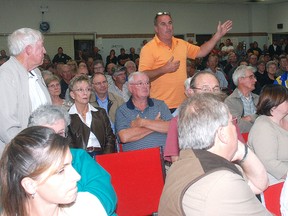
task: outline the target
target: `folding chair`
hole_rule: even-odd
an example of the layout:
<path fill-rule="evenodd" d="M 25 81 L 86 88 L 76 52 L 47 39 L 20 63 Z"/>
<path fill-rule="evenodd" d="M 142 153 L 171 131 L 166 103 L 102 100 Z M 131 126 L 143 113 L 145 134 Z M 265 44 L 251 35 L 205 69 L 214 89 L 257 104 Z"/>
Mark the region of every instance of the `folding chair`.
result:
<path fill-rule="evenodd" d="M 263 204 L 269 211 L 277 216 L 281 216 L 280 209 L 280 197 L 284 182 L 280 182 L 280 183 L 275 184 L 268 187 L 261 195 L 261 199 Z"/>
<path fill-rule="evenodd" d="M 163 160 L 160 152 L 160 148 L 152 148 L 148 149 L 116 153 L 96 156 L 97 161 L 106 171 L 110 173 L 112 182 L 118 198 L 118 202 L 116 212 L 119 216 L 151 215 L 158 210 L 158 206 L 164 183 Z"/>

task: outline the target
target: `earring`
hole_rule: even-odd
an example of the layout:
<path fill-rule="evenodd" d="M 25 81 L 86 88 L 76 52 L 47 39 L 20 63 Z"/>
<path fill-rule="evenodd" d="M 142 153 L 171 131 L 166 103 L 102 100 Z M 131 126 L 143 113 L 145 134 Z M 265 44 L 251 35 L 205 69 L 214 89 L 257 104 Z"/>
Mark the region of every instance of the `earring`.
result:
<path fill-rule="evenodd" d="M 32 199 L 36 198 L 35 197 L 36 192 L 32 193 L 34 194 L 31 194 Z"/>

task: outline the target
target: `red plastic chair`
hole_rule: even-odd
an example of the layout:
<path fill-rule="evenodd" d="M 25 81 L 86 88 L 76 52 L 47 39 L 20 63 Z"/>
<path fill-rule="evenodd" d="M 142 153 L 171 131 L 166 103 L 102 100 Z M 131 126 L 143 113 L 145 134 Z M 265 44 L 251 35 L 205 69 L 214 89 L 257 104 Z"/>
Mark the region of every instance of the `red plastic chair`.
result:
<path fill-rule="evenodd" d="M 280 182 L 280 183 L 269 186 L 262 194 L 261 197 L 262 202 L 266 207 L 269 211 L 277 216 L 281 216 L 280 207 L 280 197 L 284 182 Z"/>
<path fill-rule="evenodd" d="M 246 143 L 247 143 L 248 139 L 248 137 L 249 133 L 242 133 L 242 136 Z"/>
<path fill-rule="evenodd" d="M 120 216 L 150 215 L 158 210 L 158 206 L 164 183 L 163 161 L 161 159 L 160 148 L 152 148 L 150 149 L 138 150 L 134 151 L 109 154 L 96 156 L 97 161 L 106 171 L 110 173 L 112 182 L 118 198 L 116 213 Z"/>

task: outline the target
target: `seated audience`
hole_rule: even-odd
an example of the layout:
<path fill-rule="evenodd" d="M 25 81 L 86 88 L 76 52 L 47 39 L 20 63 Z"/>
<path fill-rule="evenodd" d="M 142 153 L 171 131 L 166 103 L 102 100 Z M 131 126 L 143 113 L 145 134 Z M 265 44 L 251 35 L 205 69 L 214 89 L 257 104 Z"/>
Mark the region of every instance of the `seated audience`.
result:
<path fill-rule="evenodd" d="M 72 146 L 75 148 L 82 148 L 86 150 L 93 157 L 96 155 L 115 152 L 115 136 L 113 133 L 109 119 L 106 113 L 105 109 L 99 108 L 94 108 L 89 102 L 91 94 L 91 86 L 89 78 L 86 76 L 82 75 L 80 76 L 74 77 L 71 81 L 69 86 L 70 94 L 75 103 L 70 109 L 69 112 L 71 119 L 71 123 L 69 126 L 69 131 L 71 135 L 72 139 Z"/>
<path fill-rule="evenodd" d="M 125 67 L 127 72 L 127 76 L 129 76 L 132 72 L 136 72 L 136 64 L 132 61 L 131 60 L 127 61 L 124 65 L 124 67 Z"/>
<path fill-rule="evenodd" d="M 61 64 L 60 69 L 59 67 L 60 71 L 60 74 L 62 78 L 60 82 L 61 90 L 60 98 L 65 99 L 66 90 L 67 90 L 71 79 L 73 78 L 73 73 L 72 75 L 71 67 L 69 65 L 65 64 Z"/>
<path fill-rule="evenodd" d="M 224 74 L 220 68 L 218 68 L 218 57 L 214 55 L 209 55 L 207 62 L 207 69 L 206 67 L 205 71 L 209 71 L 214 73 L 218 80 L 219 80 L 221 90 L 222 89 L 227 89 L 228 87 L 228 83 Z"/>
<path fill-rule="evenodd" d="M 280 85 L 268 85 L 263 88 L 261 93 L 257 107 L 257 112 L 260 116 L 256 120 L 250 131 L 248 141 L 249 144 L 255 153 L 263 163 L 269 175 L 270 185 L 280 180 L 285 179 L 288 171 L 288 127 L 287 129 L 288 121 L 287 119 L 288 115 L 288 90 L 284 87 Z"/>
<path fill-rule="evenodd" d="M 78 64 L 77 71 L 75 76 L 82 75 L 87 75 L 88 77 L 89 73 L 88 68 L 86 62 L 82 61 L 78 62 Z"/>
<path fill-rule="evenodd" d="M 256 111 L 256 105 L 258 102 L 259 96 L 251 92 L 255 89 L 256 79 L 254 73 L 254 68 L 250 66 L 241 65 L 233 72 L 232 78 L 234 83 L 237 87 L 233 92 L 233 93 L 226 98 L 225 101 L 233 117 L 237 118 L 237 122 L 239 126 L 241 133 L 249 132 L 257 116 Z"/>
<path fill-rule="evenodd" d="M 93 71 L 94 73 L 99 72 L 103 73 L 103 75 L 105 70 L 104 63 L 102 60 L 97 60 L 93 62 Z"/>
<path fill-rule="evenodd" d="M 88 192 L 94 195 L 99 199 L 106 211 L 108 216 L 112 215 L 116 215 L 115 211 L 117 200 L 116 194 L 112 186 L 111 181 L 110 175 L 94 160 L 93 160 L 85 150 L 81 149 L 69 148 L 72 155 L 72 165 L 75 170 L 81 175 L 81 179 L 77 183 L 78 188 L 78 192 Z M 67 135 L 68 126 L 70 123 L 70 117 L 67 111 L 58 106 L 52 105 L 45 105 L 38 108 L 30 115 L 29 122 L 28 126 L 44 126 L 52 129 L 58 134 L 64 137 Z"/>
<path fill-rule="evenodd" d="M 113 63 L 109 63 L 106 67 L 106 73 L 105 75 L 108 81 L 108 85 L 111 85 L 113 82 L 112 76 L 114 72 L 117 67 L 117 65 Z"/>
<path fill-rule="evenodd" d="M 133 72 L 128 79 L 128 88 L 132 95 L 129 100 L 118 108 L 116 112 L 115 129 L 121 143 L 123 143 L 123 151 L 128 151 L 156 147 L 165 145 L 166 135 L 168 130 L 169 122 L 172 116 L 166 104 L 162 101 L 153 98 L 149 98 L 150 88 L 150 84 L 148 76 L 141 72 Z"/>
<path fill-rule="evenodd" d="M 135 49 L 136 48 L 132 47 L 130 49 L 130 54 L 128 56 L 131 61 L 135 62 L 136 59 L 139 58 L 139 55 L 135 53 Z"/>
<path fill-rule="evenodd" d="M 103 55 L 99 54 L 99 48 L 98 47 L 94 47 L 93 50 L 93 51 L 90 56 L 91 57 L 92 57 L 94 61 L 98 60 L 102 60 L 102 56 Z"/>
<path fill-rule="evenodd" d="M 179 117 L 179 135 L 180 153 L 179 160 L 174 163 L 170 168 L 167 174 L 162 194 L 160 200 L 158 211 L 158 216 L 175 215 L 207 215 L 220 216 L 243 215 L 255 215 L 260 216 L 267 215 L 271 215 L 257 199 L 255 194 L 260 193 L 266 189 L 268 185 L 268 178 L 264 167 L 248 146 L 238 142 L 237 137 L 236 129 L 232 121 L 232 117 L 227 106 L 219 100 L 223 97 L 207 93 L 202 93 L 189 98 L 181 105 Z M 236 165 L 240 165 L 241 169 Z"/>
<path fill-rule="evenodd" d="M 47 78 L 46 78 L 45 82 L 49 92 L 52 102 L 53 105 L 56 105 L 61 106 L 67 110 L 72 106 L 72 103 L 68 101 L 67 103 L 64 99 L 60 98 L 61 89 L 60 86 L 60 80 L 57 76 L 53 75 Z"/>
<path fill-rule="evenodd" d="M 286 56 L 284 55 L 280 55 L 279 58 L 280 58 L 279 61 L 279 68 L 276 73 L 277 78 L 279 76 L 280 76 L 287 71 L 286 67 L 288 66 L 288 61 Z"/>
<path fill-rule="evenodd" d="M 280 76 L 278 76 L 274 82 L 274 84 L 278 84 L 283 86 L 287 88 L 288 88 L 288 70 L 287 70 Z M 286 68 L 288 69 L 288 65 Z"/>
<path fill-rule="evenodd" d="M 269 84 L 273 84 L 275 82 L 276 76 L 276 72 L 278 67 L 276 62 L 274 61 L 269 61 L 266 65 L 267 70 L 266 77 L 265 81 L 264 82 L 262 88 L 265 85 Z"/>
<path fill-rule="evenodd" d="M 116 65 L 117 65 L 118 61 L 117 57 L 115 53 L 115 51 L 116 50 L 112 49 L 111 48 L 110 53 L 106 58 L 106 69 L 108 65 L 108 64 L 113 63 Z"/>
<path fill-rule="evenodd" d="M 187 77 L 191 77 L 197 72 L 196 67 L 196 61 L 191 59 L 187 59 L 186 62 Z"/>
<path fill-rule="evenodd" d="M 96 108 L 99 107 L 103 108 L 106 112 L 109 117 L 113 131 L 115 131 L 115 126 L 114 128 L 115 121 L 115 117 L 117 108 L 121 106 L 124 102 L 124 100 L 120 97 L 111 92 L 108 92 L 108 82 L 106 77 L 104 74 L 97 72 L 99 73 L 94 73 L 91 80 L 92 81 L 92 85 L 94 92 L 92 92 L 89 103 Z"/>
<path fill-rule="evenodd" d="M 125 66 L 124 65 L 128 60 L 129 62 L 129 55 L 125 53 L 125 49 L 123 48 L 122 48 L 120 50 L 120 55 L 118 55 L 117 60 L 118 60 L 118 64 L 121 66 Z"/>
<path fill-rule="evenodd" d="M 47 70 L 43 70 L 42 72 L 41 70 L 41 74 L 42 76 L 44 81 L 48 78 L 54 75 L 53 74 L 51 71 Z M 58 76 L 57 76 L 59 80 L 60 80 Z"/>
<path fill-rule="evenodd" d="M 237 67 L 238 62 L 237 55 L 236 56 L 235 52 L 231 52 L 227 54 L 229 55 L 228 56 L 227 63 L 224 69 L 224 73 L 227 75 L 228 75 L 230 70 L 235 67 Z"/>
<path fill-rule="evenodd" d="M 92 213 L 97 212 L 97 215 L 107 215 L 102 205 L 97 197 L 87 192 L 78 192 L 77 183 L 81 177 L 72 166 L 72 156 L 69 150 L 69 140 L 55 133 L 55 131 L 49 128 L 40 126 L 28 127 L 22 131 L 12 139 L 5 149 L 1 158 L 0 165 L 1 201 L 2 215 L 21 215 L 25 216 L 32 215 L 42 216 L 51 215 L 59 216 L 70 215 L 78 215 L 83 212 Z"/>
<path fill-rule="evenodd" d="M 65 64 L 72 58 L 66 54 L 63 53 L 63 49 L 64 48 L 60 47 L 59 46 L 57 54 L 54 57 L 52 61 L 54 65 L 55 64 L 61 63 Z"/>
<path fill-rule="evenodd" d="M 115 69 L 112 76 L 113 82 L 108 88 L 109 91 L 121 97 L 126 102 L 128 101 L 131 95 L 128 89 L 128 83 L 126 80 L 126 68 L 124 67 L 119 67 Z"/>
<path fill-rule="evenodd" d="M 267 78 L 266 66 L 264 61 L 258 61 L 257 64 L 257 69 L 254 74 L 255 74 L 255 75 L 257 82 L 255 84 L 255 88 L 252 92 L 258 95 L 259 95 L 262 87 L 261 84 L 265 78 L 266 76 Z"/>
<path fill-rule="evenodd" d="M 213 92 L 220 93 L 221 91 L 220 92 L 219 82 L 216 76 L 211 72 L 206 71 L 202 71 L 197 73 L 192 77 L 190 82 L 186 89 L 186 96 L 189 97 L 194 97 L 192 96 L 199 93 L 208 92 Z M 170 121 L 170 123 L 167 135 L 166 143 L 164 151 L 164 159 L 169 162 L 168 163 L 165 164 L 169 166 L 169 163 L 170 162 L 174 162 L 178 159 L 179 155 L 178 131 L 177 126 L 178 116 L 177 116 Z M 240 132 L 238 125 L 234 122 L 233 122 L 236 126 L 238 138 L 240 142 L 245 142 Z M 223 100 L 225 99 L 226 95 L 227 94 L 223 94 Z M 179 109 L 178 108 L 177 111 L 177 115 L 179 111 Z"/>

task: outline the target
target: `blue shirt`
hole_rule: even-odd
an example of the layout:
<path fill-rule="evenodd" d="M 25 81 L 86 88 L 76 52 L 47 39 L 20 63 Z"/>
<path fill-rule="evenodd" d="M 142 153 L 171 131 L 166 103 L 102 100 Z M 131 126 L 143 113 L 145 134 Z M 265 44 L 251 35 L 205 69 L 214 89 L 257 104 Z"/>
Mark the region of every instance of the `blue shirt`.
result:
<path fill-rule="evenodd" d="M 140 118 L 142 118 L 154 120 L 160 111 L 161 116 L 160 116 L 162 120 L 169 121 L 171 120 L 172 116 L 167 106 L 163 101 L 155 99 L 148 98 L 148 105 L 143 112 L 135 107 L 132 101 L 132 96 L 127 102 L 123 104 L 117 109 L 116 114 L 115 127 L 117 135 L 118 132 L 124 129 L 130 128 L 131 122 L 139 115 Z M 154 132 L 138 140 L 133 142 L 125 143 L 123 146 L 123 151 L 128 151 L 142 149 L 151 148 L 165 145 L 166 139 L 167 134 L 156 132 Z"/>
<path fill-rule="evenodd" d="M 108 99 L 107 95 L 106 97 L 103 101 L 97 97 L 97 94 L 96 96 L 96 100 L 98 103 L 99 107 L 100 107 L 106 110 L 107 116 L 108 114 Z"/>
<path fill-rule="evenodd" d="M 274 82 L 274 84 L 278 84 L 283 86 L 287 88 L 288 88 L 288 72 L 285 72 L 285 73 L 278 77 L 276 79 Z"/>

